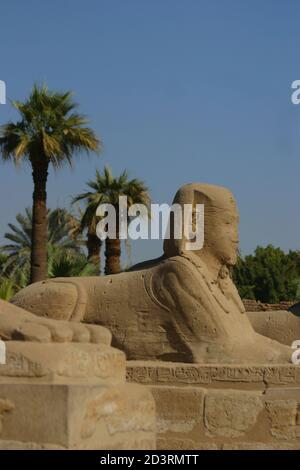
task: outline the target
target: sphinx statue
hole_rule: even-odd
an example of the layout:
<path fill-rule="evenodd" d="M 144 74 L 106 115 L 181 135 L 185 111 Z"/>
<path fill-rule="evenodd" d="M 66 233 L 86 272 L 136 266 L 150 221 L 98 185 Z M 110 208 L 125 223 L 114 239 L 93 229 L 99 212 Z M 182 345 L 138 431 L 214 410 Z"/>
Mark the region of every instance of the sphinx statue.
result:
<path fill-rule="evenodd" d="M 173 236 L 171 220 L 171 237 L 164 240 L 164 254 L 160 258 L 136 265 L 128 271 L 114 275 L 80 278 L 58 278 L 33 284 L 18 292 L 12 300 L 11 310 L 16 307 L 31 313 L 29 326 L 27 321 L 23 328 L 12 326 L 13 316 L 4 318 L 0 316 L 0 335 L 9 338 L 13 331 L 25 339 L 32 338 L 35 333 L 30 330 L 44 328 L 44 334 L 60 339 L 57 325 L 61 324 L 66 337 L 78 341 L 84 337 L 96 335 L 95 325 L 105 326 L 112 333 L 112 345 L 124 351 L 129 360 L 142 359 L 210 364 L 215 363 L 290 363 L 293 351 L 287 346 L 255 332 L 245 312 L 243 304 L 230 276 L 230 267 L 236 263 L 238 247 L 238 227 L 239 215 L 234 197 L 228 189 L 213 185 L 193 183 L 181 187 L 176 194 L 173 202 L 179 204 L 204 204 L 204 244 L 201 250 L 188 250 L 184 233 L 180 239 Z"/>

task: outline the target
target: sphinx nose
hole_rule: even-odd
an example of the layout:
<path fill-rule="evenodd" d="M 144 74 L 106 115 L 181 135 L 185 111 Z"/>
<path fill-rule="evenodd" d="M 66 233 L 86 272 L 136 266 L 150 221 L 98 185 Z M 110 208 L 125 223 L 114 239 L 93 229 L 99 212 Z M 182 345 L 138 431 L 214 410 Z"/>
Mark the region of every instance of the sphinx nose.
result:
<path fill-rule="evenodd" d="M 60 283 L 52 280 L 35 283 L 21 290 L 12 298 L 11 302 L 19 307 L 37 315 L 60 320 L 69 320 L 76 306 L 78 294 L 75 286 L 69 282 Z"/>

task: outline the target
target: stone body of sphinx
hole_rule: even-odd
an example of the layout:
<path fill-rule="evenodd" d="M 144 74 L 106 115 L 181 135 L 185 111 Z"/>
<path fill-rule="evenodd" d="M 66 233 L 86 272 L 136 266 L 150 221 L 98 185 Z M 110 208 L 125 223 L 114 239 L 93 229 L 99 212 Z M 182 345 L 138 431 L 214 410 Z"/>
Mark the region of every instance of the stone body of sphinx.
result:
<path fill-rule="evenodd" d="M 179 204 L 204 204 L 204 247 L 198 251 L 186 250 L 186 240 L 172 237 L 164 241 L 164 255 L 160 258 L 134 266 L 130 271 L 108 276 L 77 278 L 59 278 L 34 284 L 20 291 L 12 300 L 13 304 L 38 316 L 35 322 L 43 321 L 42 327 L 46 328 L 47 319 L 64 321 L 64 329 L 69 324 L 74 328 L 77 322 L 87 323 L 87 327 L 94 325 L 102 325 L 109 329 L 113 337 L 112 345 L 125 351 L 128 360 L 139 359 L 207 363 L 291 363 L 292 350 L 287 346 L 255 332 L 247 316 L 242 302 L 229 274 L 229 268 L 236 263 L 238 246 L 238 213 L 235 201 L 230 191 L 222 187 L 196 183 L 186 185 L 179 189 L 173 202 Z M 0 337 L 4 329 L 4 320 L 0 315 Z M 23 335 L 24 339 L 31 335 L 29 325 Z M 79 338 L 86 333 L 78 331 Z"/>

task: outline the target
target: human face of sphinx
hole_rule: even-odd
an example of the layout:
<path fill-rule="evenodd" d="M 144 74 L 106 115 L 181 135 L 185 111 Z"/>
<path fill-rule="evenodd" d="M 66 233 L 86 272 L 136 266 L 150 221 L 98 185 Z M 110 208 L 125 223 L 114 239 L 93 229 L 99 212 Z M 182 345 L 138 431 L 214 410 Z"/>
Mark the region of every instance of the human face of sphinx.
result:
<path fill-rule="evenodd" d="M 222 264 L 230 266 L 235 265 L 237 261 L 239 240 L 238 231 L 239 216 L 234 200 L 231 204 L 222 208 L 213 208 L 208 204 L 206 211 L 205 209 L 204 224 L 205 229 L 204 242 L 204 251 L 208 252 Z M 198 251 L 193 252 L 201 257 L 202 250 Z M 195 207 L 193 207 L 193 222 L 195 219 Z M 193 230 L 195 230 L 195 224 L 193 223 Z"/>
<path fill-rule="evenodd" d="M 235 265 L 237 261 L 239 241 L 238 234 L 238 229 L 239 217 L 237 213 L 229 210 L 221 210 L 218 214 L 216 219 L 214 222 L 214 229 L 216 230 L 213 243 L 214 255 L 224 264 L 231 266 Z"/>

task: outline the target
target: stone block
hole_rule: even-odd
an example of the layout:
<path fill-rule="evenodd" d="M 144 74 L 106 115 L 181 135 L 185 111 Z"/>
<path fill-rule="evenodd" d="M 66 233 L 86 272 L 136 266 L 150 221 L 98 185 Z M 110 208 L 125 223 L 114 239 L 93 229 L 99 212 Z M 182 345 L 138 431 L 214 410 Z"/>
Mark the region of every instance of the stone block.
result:
<path fill-rule="evenodd" d="M 192 387 L 187 388 L 181 387 L 150 387 L 151 390 L 156 403 L 157 419 L 157 432 L 161 434 L 168 432 L 177 433 L 183 433 L 181 434 L 192 432 L 196 426 L 202 425 L 203 421 L 203 411 L 204 395 L 205 391 L 203 389 Z"/>
<path fill-rule="evenodd" d="M 227 437 L 235 437 L 244 435 L 255 426 L 258 416 L 263 409 L 263 405 L 260 392 L 247 392 L 232 390 L 216 391 L 210 391 L 205 400 L 205 405 L 204 420 L 208 435 Z"/>
<path fill-rule="evenodd" d="M 288 400 L 275 400 L 266 402 L 266 408 L 269 414 L 271 421 L 271 426 L 273 427 L 292 426 L 296 426 L 297 410 L 297 401 L 292 399 Z"/>
<path fill-rule="evenodd" d="M 26 448 L 32 446 L 39 448 L 53 446 L 69 449 L 88 449 L 125 448 L 131 442 L 136 442 L 137 447 L 140 440 L 147 441 L 151 448 L 155 448 L 155 411 L 153 399 L 150 392 L 138 386 L 123 384 L 106 386 L 102 385 L 55 384 L 19 383 L 0 384 L 0 403 L 5 400 L 10 405 L 10 409 L 2 413 L 2 429 L 0 436 L 3 448 L 7 440 L 8 447 L 13 446 L 12 442 L 22 442 Z"/>
<path fill-rule="evenodd" d="M 67 344 L 16 342 L 7 342 L 7 364 L 0 367 L 0 449 L 7 449 L 147 449 L 155 449 L 155 404 L 150 390 L 135 384 L 125 384 L 125 354 L 106 345 L 73 343 Z"/>

